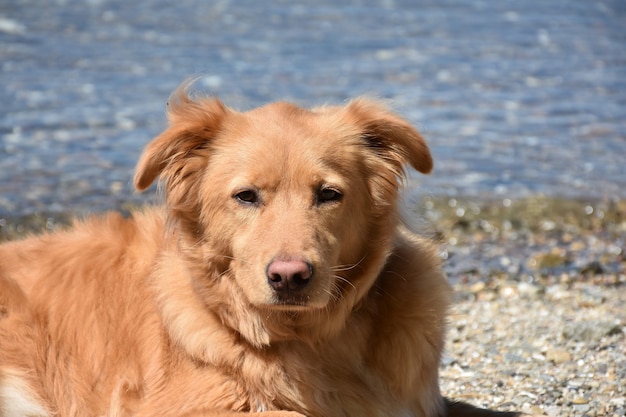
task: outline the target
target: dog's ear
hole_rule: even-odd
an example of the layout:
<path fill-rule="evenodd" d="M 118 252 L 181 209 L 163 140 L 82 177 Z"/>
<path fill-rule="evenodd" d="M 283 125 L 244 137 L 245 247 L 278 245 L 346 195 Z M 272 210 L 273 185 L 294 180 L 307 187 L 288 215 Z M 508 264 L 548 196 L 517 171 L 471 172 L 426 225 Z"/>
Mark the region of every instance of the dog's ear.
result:
<path fill-rule="evenodd" d="M 168 113 L 169 127 L 161 134 L 146 146 L 137 165 L 134 181 L 136 189 L 142 191 L 149 187 L 160 174 L 167 177 L 168 182 L 185 176 L 193 170 L 197 168 L 193 162 L 193 156 L 210 146 L 211 140 L 216 135 L 225 116 L 229 110 L 222 102 L 214 98 L 192 98 L 189 93 L 190 81 L 179 87 L 172 95 L 168 103 Z"/>
<path fill-rule="evenodd" d="M 412 125 L 402 118 L 388 110 L 384 105 L 368 99 L 360 98 L 353 101 L 346 107 L 347 113 L 360 128 L 362 138 L 367 146 L 392 166 L 395 173 L 399 176 L 403 173 L 403 166 L 408 163 L 419 172 L 426 174 L 432 171 L 433 163 L 430 151 L 424 139 Z"/>

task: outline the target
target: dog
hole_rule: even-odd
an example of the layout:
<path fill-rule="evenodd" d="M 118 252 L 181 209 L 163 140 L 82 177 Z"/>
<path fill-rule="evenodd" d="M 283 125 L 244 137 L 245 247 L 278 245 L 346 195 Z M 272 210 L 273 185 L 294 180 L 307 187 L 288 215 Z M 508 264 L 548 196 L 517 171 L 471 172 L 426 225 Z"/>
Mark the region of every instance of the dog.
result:
<path fill-rule="evenodd" d="M 138 163 L 134 183 L 138 190 L 145 190 L 160 177 L 165 204 L 140 210 L 127 219 L 114 213 L 82 220 L 69 229 L 0 245 L 0 416 L 62 417 L 99 416 L 216 416 L 257 414 L 268 417 L 325 416 L 406 416 L 423 417 L 473 415 L 513 416 L 517 413 L 494 413 L 444 399 L 437 381 L 451 292 L 434 245 L 405 228 L 397 208 L 407 165 L 422 173 L 430 173 L 434 163 L 425 140 L 408 122 L 373 100 L 357 99 L 343 106 L 328 106 L 307 110 L 282 101 L 244 112 L 235 111 L 216 99 L 192 94 L 190 81 L 174 92 L 168 104 L 169 127 L 146 147 Z"/>

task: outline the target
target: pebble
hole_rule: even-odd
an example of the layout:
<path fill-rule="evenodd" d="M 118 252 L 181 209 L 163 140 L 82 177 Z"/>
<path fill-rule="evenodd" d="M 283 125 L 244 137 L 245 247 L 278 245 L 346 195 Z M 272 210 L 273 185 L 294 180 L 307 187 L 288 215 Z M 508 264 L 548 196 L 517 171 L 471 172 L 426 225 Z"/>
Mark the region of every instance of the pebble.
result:
<path fill-rule="evenodd" d="M 470 292 L 475 293 L 476 293 L 480 292 L 484 290 L 486 286 L 485 282 L 481 281 L 479 281 L 475 283 L 470 287 Z"/>
<path fill-rule="evenodd" d="M 567 323 L 564 327 L 562 331 L 564 338 L 577 342 L 584 342 L 588 343 L 597 341 L 603 337 L 609 335 L 613 332 L 619 333 L 621 332 L 621 328 L 620 324 L 614 321 L 598 320 L 573 323 Z"/>
<path fill-rule="evenodd" d="M 551 349 L 546 352 L 546 358 L 556 364 L 560 364 L 562 363 L 571 361 L 572 357 L 568 351 L 564 349 Z"/>

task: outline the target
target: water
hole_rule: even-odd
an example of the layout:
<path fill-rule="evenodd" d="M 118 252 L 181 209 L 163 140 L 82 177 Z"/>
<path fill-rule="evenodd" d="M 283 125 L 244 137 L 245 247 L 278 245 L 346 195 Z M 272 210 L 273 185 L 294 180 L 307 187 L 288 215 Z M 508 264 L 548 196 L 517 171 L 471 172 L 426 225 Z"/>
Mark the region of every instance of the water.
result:
<path fill-rule="evenodd" d="M 133 192 L 131 184 L 134 165 L 143 146 L 165 126 L 164 109 L 169 93 L 189 75 L 205 74 L 201 86 L 233 107 L 245 109 L 282 98 L 306 105 L 343 102 L 362 93 L 388 100 L 394 108 L 421 129 L 433 151 L 437 166 L 433 176 L 418 178 L 421 191 L 429 194 L 511 198 L 540 193 L 574 198 L 601 199 L 626 198 L 626 3 L 622 1 L 557 0 L 449 1 L 360 1 L 339 3 L 333 0 L 298 1 L 209 1 L 194 0 L 129 2 L 125 0 L 5 0 L 0 10 L 0 217 L 47 211 L 95 212 L 150 198 Z"/>

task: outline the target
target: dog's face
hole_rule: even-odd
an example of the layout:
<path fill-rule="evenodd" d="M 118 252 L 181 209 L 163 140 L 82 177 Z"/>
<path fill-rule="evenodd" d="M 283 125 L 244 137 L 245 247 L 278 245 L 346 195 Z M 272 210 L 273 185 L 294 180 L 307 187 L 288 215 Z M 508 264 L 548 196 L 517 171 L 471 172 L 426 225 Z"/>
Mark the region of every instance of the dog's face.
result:
<path fill-rule="evenodd" d="M 336 291 L 336 277 L 333 272 L 340 264 L 340 258 L 352 264 L 351 254 L 342 253 L 341 247 L 359 249 L 351 231 L 356 231 L 363 220 L 354 208 L 369 205 L 364 196 L 368 195 L 365 180 L 349 174 L 351 169 L 359 170 L 360 161 L 348 138 L 330 129 L 324 129 L 323 116 L 312 114 L 285 104 L 273 104 L 248 113 L 231 115 L 224 119 L 203 176 L 202 199 L 202 223 L 210 225 L 204 233 L 219 239 L 228 239 L 226 251 L 232 259 L 230 266 L 236 280 L 250 302 L 256 305 L 296 308 L 322 308 Z"/>
<path fill-rule="evenodd" d="M 170 127 L 147 147 L 138 165 L 136 187 L 143 190 L 160 174 L 165 183 L 171 225 L 181 230 L 190 251 L 200 255 L 193 258 L 212 265 L 220 265 L 218 273 L 233 280 L 250 304 L 263 308 L 290 310 L 319 309 L 340 298 L 343 290 L 371 285 L 358 281 L 369 256 L 383 256 L 393 231 L 396 197 L 405 162 L 424 172 L 431 171 L 432 161 L 427 148 L 419 134 L 407 123 L 378 105 L 364 100 L 355 101 L 344 107 L 327 107 L 309 111 L 286 103 L 275 103 L 243 113 L 228 109 L 215 99 L 190 99 L 184 87 L 170 104 Z"/>

